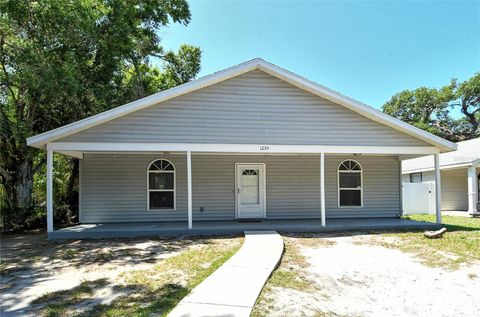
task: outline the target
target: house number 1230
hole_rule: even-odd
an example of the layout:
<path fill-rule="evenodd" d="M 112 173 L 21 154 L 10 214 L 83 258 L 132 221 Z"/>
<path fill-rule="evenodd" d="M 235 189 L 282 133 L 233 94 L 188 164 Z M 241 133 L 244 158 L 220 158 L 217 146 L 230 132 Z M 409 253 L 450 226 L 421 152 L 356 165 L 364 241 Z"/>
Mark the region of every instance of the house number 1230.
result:
<path fill-rule="evenodd" d="M 260 150 L 263 151 L 268 151 L 269 150 L 269 146 L 263 145 L 261 147 L 260 145 Z"/>

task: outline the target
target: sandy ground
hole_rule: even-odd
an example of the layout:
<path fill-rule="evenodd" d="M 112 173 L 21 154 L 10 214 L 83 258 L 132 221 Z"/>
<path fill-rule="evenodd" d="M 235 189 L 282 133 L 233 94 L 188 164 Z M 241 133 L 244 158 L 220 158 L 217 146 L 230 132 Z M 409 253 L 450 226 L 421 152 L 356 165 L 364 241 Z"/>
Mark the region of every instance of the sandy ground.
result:
<path fill-rule="evenodd" d="M 16 236 L 4 236 L 1 240 L 1 250 L 2 270 L 0 288 L 0 313 L 1 317 L 16 316 L 37 316 L 40 306 L 33 301 L 43 295 L 62 290 L 72 290 L 83 282 L 99 282 L 94 289 L 94 301 L 85 303 L 79 309 L 86 309 L 97 304 L 108 304 L 117 297 L 124 294 L 125 290 L 121 291 L 115 288 L 122 273 L 133 270 L 146 269 L 154 265 L 158 259 L 172 256 L 195 245 L 190 239 L 147 239 L 101 240 L 58 242 L 48 242 L 44 234 L 29 234 Z"/>
<path fill-rule="evenodd" d="M 357 243 L 361 241 L 368 241 L 368 236 L 348 236 L 325 239 L 336 242 L 333 246 L 325 247 L 304 246 L 300 249 L 308 264 L 306 271 L 308 279 L 315 284 L 314 291 L 304 291 L 275 287 L 269 297 L 273 305 L 269 310 L 269 316 L 435 316 L 480 316 L 480 264 L 470 265 L 455 271 L 448 271 L 441 268 L 432 268 L 424 265 L 411 255 L 395 249 Z"/>

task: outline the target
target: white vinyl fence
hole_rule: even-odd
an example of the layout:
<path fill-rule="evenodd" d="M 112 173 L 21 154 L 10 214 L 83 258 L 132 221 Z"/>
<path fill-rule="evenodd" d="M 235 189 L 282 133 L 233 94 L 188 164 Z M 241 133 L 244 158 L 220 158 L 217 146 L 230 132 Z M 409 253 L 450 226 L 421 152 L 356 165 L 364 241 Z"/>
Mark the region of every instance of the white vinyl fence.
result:
<path fill-rule="evenodd" d="M 434 182 L 429 182 L 425 183 L 404 183 L 402 187 L 403 189 L 402 195 L 403 203 L 403 214 L 424 214 L 426 213 L 431 214 L 435 214 L 435 186 Z"/>

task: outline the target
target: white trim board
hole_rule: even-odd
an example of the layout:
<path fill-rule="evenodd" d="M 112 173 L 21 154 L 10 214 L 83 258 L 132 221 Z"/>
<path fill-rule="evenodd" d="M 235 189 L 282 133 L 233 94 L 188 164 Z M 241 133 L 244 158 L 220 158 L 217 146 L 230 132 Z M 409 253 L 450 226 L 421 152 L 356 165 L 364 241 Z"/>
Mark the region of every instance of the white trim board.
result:
<path fill-rule="evenodd" d="M 82 142 L 55 142 L 47 144 L 47 149 L 57 151 L 103 152 L 173 152 L 177 151 L 181 152 L 190 151 L 195 152 L 256 153 L 261 153 L 265 154 L 274 153 L 317 153 L 366 154 L 435 154 L 439 152 L 438 148 L 434 147 L 404 146 L 341 146 L 319 145 L 272 145 L 250 144 L 216 144 L 194 143 L 118 143 Z"/>
<path fill-rule="evenodd" d="M 84 119 L 32 137 L 27 139 L 27 145 L 45 149 L 46 144 L 98 125 L 165 101 L 215 84 L 254 70 L 258 69 L 295 86 L 345 107 L 370 119 L 422 140 L 438 148 L 443 152 L 456 150 L 456 144 L 424 131 L 387 115 L 376 109 L 307 79 L 261 59 L 257 58 L 190 82 L 149 96 Z"/>
<path fill-rule="evenodd" d="M 445 170 L 456 169 L 467 168 L 471 166 L 478 167 L 480 166 L 478 163 L 479 159 L 470 163 L 452 164 L 448 165 L 440 166 L 440 170 Z M 427 167 L 429 168 L 424 168 L 414 169 L 402 171 L 402 174 L 409 174 L 423 172 L 434 171 L 434 167 Z"/>

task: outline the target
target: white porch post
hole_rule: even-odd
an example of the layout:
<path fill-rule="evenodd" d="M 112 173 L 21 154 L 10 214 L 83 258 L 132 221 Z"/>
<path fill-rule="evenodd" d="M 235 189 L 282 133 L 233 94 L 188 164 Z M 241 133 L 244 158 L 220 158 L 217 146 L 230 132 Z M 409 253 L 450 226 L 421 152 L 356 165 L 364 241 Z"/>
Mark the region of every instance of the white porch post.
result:
<path fill-rule="evenodd" d="M 439 154 L 434 154 L 434 160 L 435 178 L 436 208 L 436 223 L 440 224 L 441 222 L 441 180 L 440 171 Z"/>
<path fill-rule="evenodd" d="M 47 232 L 50 232 L 49 233 L 54 231 L 53 220 L 53 150 L 47 150 L 47 181 L 46 185 L 47 189 L 47 194 L 46 198 L 47 202 Z"/>
<path fill-rule="evenodd" d="M 326 226 L 325 204 L 325 173 L 324 168 L 325 154 L 323 151 L 320 155 L 320 198 L 321 224 L 322 226 Z"/>
<path fill-rule="evenodd" d="M 476 167 L 474 166 L 469 166 L 468 169 L 468 210 L 469 214 L 477 214 L 478 210 L 477 209 L 478 196 L 477 198 L 478 192 L 477 182 Z"/>
<path fill-rule="evenodd" d="M 399 188 L 400 206 L 400 216 L 403 216 L 403 187 L 402 170 L 402 162 L 403 161 L 399 160 L 399 168 L 398 172 L 399 178 Z"/>
<path fill-rule="evenodd" d="M 188 197 L 188 228 L 192 230 L 192 181 L 191 160 L 191 151 L 187 151 L 187 169 Z"/>

